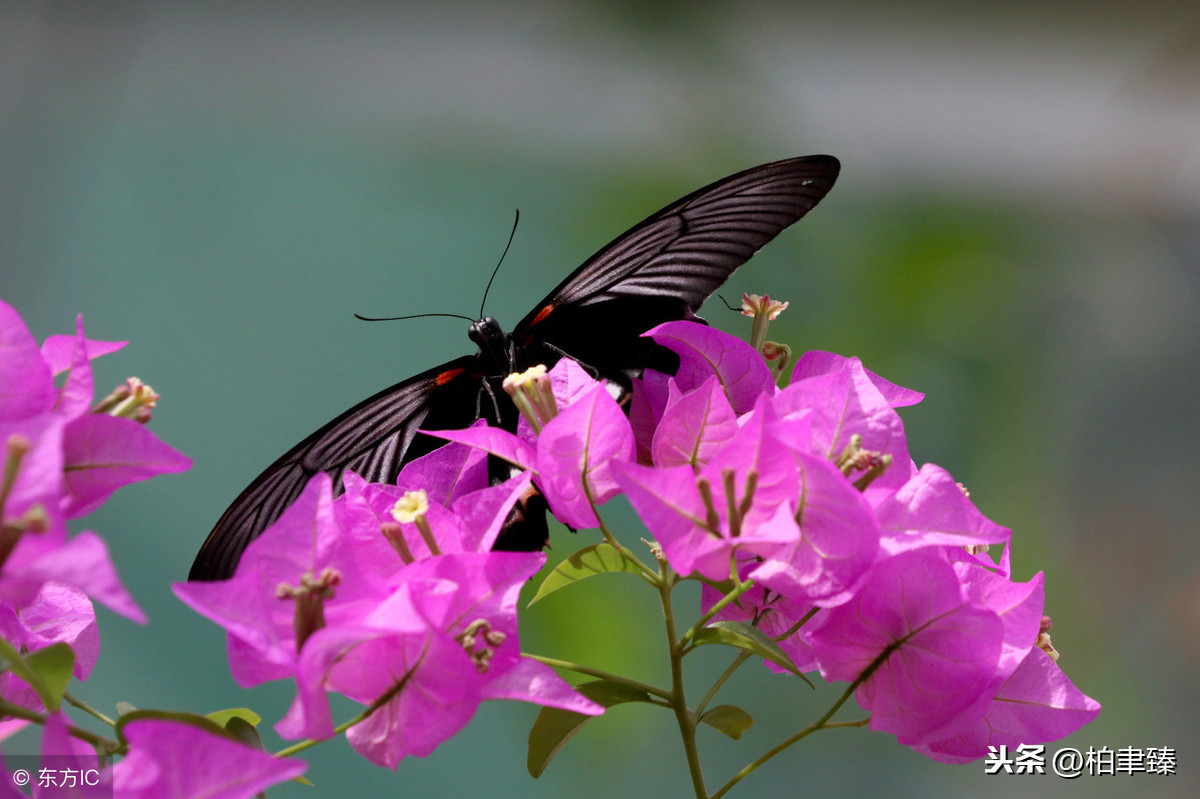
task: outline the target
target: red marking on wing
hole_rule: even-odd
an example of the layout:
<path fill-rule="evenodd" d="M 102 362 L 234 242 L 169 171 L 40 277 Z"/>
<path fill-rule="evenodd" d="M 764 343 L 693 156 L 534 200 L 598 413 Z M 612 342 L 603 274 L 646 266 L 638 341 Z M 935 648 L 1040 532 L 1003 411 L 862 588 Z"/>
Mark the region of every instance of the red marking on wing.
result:
<path fill-rule="evenodd" d="M 453 380 L 466 371 L 465 369 L 461 368 L 448 370 L 437 375 L 434 379 L 436 385 L 441 386 Z"/>
<path fill-rule="evenodd" d="M 550 303 L 542 308 L 530 323 L 529 327 L 532 327 L 545 319 L 554 311 L 557 306 L 553 303 Z"/>

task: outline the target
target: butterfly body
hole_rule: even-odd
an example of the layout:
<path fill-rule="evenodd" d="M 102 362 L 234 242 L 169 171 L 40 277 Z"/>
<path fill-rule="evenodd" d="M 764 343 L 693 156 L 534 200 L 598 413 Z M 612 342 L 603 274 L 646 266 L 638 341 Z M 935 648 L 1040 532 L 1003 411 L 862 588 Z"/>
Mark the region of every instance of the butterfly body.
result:
<path fill-rule="evenodd" d="M 418 431 L 465 427 L 481 417 L 491 424 L 515 430 L 518 413 L 500 386 L 506 374 L 570 356 L 595 374 L 625 384 L 645 367 L 673 373 L 676 356 L 640 334 L 663 322 L 681 319 L 703 321 L 695 314 L 703 302 L 754 252 L 810 210 L 831 189 L 840 168 L 837 160 L 829 156 L 809 156 L 761 165 L 712 183 L 678 200 L 616 238 L 568 276 L 508 333 L 490 316 L 472 323 L 467 335 L 479 350 L 400 382 L 359 403 L 297 444 L 254 480 L 222 515 L 196 558 L 188 579 L 209 580 L 231 577 L 243 550 L 292 503 L 312 475 L 324 470 L 334 477 L 335 491 L 341 492 L 341 474 L 349 469 L 372 482 L 393 482 L 404 464 L 444 443 Z M 534 534 L 511 538 L 501 547 L 537 549 L 544 540 L 544 513 L 524 508 L 526 517 L 537 516 Z"/>

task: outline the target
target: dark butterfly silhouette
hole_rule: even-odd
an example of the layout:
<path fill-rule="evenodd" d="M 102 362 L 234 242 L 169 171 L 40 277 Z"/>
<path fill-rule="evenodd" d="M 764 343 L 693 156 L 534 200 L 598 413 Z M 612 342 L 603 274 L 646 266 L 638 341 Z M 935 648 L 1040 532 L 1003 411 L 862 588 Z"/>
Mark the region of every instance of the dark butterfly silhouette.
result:
<path fill-rule="evenodd" d="M 258 476 L 222 515 L 199 552 L 188 577 L 193 581 L 230 578 L 244 549 L 296 499 L 313 474 L 328 471 L 340 493 L 342 472 L 350 469 L 371 482 L 394 482 L 403 464 L 445 443 L 417 431 L 466 427 L 479 418 L 514 430 L 518 414 L 500 385 L 504 376 L 539 363 L 550 365 L 566 354 L 594 373 L 623 382 L 650 366 L 674 372 L 674 354 L 639 335 L 662 322 L 681 319 L 699 320 L 695 313 L 706 299 L 756 251 L 814 207 L 832 187 L 840 170 L 837 158 L 819 154 L 760 165 L 715 182 L 678 200 L 616 238 L 557 285 L 508 335 L 491 316 L 473 323 L 467 334 L 480 350 L 409 378 L 361 402 L 303 440 Z M 495 548 L 535 551 L 546 543 L 544 504 L 516 508 Z"/>

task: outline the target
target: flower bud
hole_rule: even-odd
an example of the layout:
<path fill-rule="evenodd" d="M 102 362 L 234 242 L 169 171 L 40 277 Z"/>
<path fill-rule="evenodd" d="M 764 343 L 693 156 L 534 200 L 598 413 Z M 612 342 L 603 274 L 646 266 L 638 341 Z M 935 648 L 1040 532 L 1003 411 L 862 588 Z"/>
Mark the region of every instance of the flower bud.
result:
<path fill-rule="evenodd" d="M 117 387 L 91 409 L 94 413 L 104 413 L 118 417 L 129 418 L 143 424 L 150 421 L 160 395 L 149 386 L 136 377 L 129 377 L 123 385 Z"/>
<path fill-rule="evenodd" d="M 784 310 L 788 307 L 788 303 L 770 300 L 769 295 L 743 294 L 743 300 L 741 310 L 742 314 L 753 318 L 750 342 L 754 349 L 761 351 L 765 342 L 768 323 L 773 320 Z"/>
<path fill-rule="evenodd" d="M 777 380 L 786 371 L 792 360 L 792 349 L 785 344 L 769 341 L 765 341 L 760 351 Z"/>

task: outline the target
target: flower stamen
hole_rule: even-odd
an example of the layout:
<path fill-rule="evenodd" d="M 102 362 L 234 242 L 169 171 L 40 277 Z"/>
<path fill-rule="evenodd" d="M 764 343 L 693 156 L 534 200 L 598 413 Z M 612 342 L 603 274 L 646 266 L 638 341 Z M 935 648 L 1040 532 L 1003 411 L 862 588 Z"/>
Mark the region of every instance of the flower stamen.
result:
<path fill-rule="evenodd" d="M 509 394 L 517 408 L 536 433 L 540 433 L 543 426 L 556 416 L 558 412 L 546 366 L 538 364 L 521 373 L 512 373 L 505 378 L 502 384 L 504 391 Z"/>
<path fill-rule="evenodd" d="M 325 601 L 334 599 L 336 586 L 340 584 L 341 577 L 339 572 L 331 567 L 326 567 L 317 578 L 310 572 L 303 574 L 299 588 L 282 581 L 276 588 L 276 596 L 281 599 L 293 599 L 295 603 L 293 622 L 293 629 L 296 641 L 296 652 L 300 652 L 304 644 L 310 636 L 325 626 L 324 607 Z"/>
<path fill-rule="evenodd" d="M 432 530 L 427 514 L 429 506 L 427 495 L 424 490 L 406 492 L 402 498 L 396 502 L 392 509 L 392 516 L 398 522 L 415 524 L 431 555 L 437 556 L 442 553 Z"/>
<path fill-rule="evenodd" d="M 492 630 L 488 621 L 484 619 L 477 619 L 469 624 L 463 633 L 454 638 L 471 659 L 477 672 L 482 674 L 487 672 L 496 649 L 506 640 L 507 636 L 503 631 Z"/>

